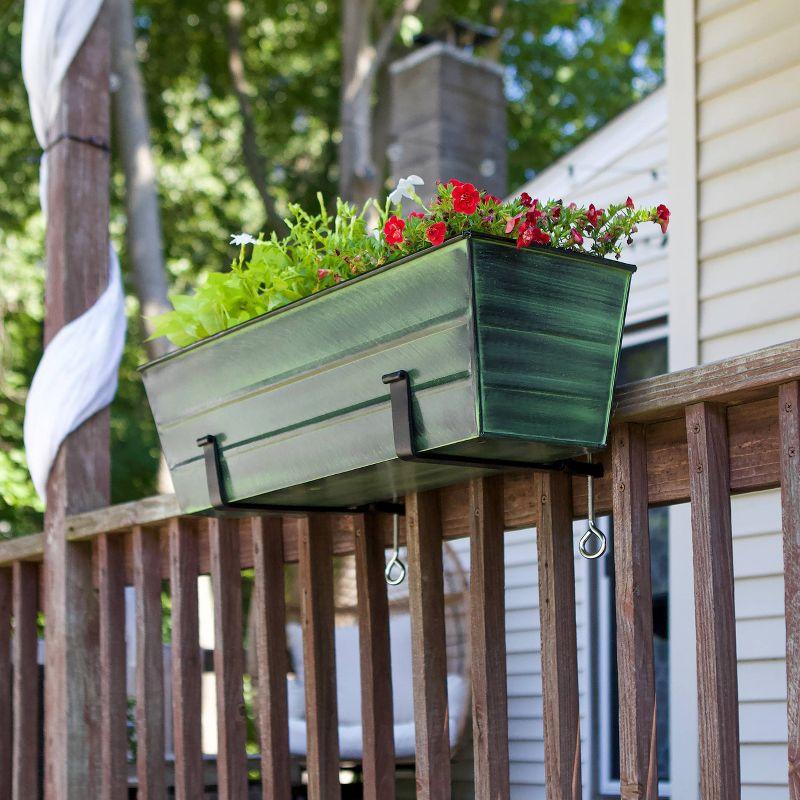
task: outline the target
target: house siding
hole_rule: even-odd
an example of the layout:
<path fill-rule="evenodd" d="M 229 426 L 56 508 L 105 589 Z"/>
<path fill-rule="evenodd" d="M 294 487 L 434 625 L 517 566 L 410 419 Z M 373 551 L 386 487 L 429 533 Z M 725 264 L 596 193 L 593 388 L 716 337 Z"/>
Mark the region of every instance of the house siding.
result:
<path fill-rule="evenodd" d="M 800 27 L 796 0 L 707 0 L 696 4 L 696 38 L 698 303 L 698 340 L 700 361 L 708 362 L 800 337 L 800 219 L 795 210 L 800 199 Z M 742 798 L 787 799 L 786 756 L 787 726 L 786 709 L 784 592 L 779 491 L 732 498 L 732 513 L 740 708 Z"/>

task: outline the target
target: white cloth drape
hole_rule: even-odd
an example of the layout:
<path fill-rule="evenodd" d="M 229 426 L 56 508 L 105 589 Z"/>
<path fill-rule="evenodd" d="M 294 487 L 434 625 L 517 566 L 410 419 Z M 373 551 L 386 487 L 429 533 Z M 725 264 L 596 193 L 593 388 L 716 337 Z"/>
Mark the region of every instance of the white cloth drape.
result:
<path fill-rule="evenodd" d="M 110 246 L 108 285 L 96 303 L 83 314 L 62 328 L 47 346 L 34 376 L 27 399 L 24 426 L 24 437 L 28 465 L 34 485 L 41 498 L 45 499 L 47 478 L 59 447 L 64 438 L 96 412 L 109 404 L 116 393 L 118 368 L 124 346 L 125 328 L 124 296 L 118 259 Z M 46 147 L 48 134 L 73 133 L 69 131 L 50 131 L 58 113 L 62 80 L 97 16 L 104 0 L 25 0 L 22 41 L 22 68 L 35 134 L 42 148 Z M 40 169 L 40 195 L 43 211 L 47 213 L 47 163 L 45 154 Z"/>

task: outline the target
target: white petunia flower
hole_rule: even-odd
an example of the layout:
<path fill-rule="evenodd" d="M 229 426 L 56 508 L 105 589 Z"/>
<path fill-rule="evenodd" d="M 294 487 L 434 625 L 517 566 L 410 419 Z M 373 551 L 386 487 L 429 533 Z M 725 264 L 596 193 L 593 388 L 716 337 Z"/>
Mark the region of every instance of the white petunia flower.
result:
<path fill-rule="evenodd" d="M 231 234 L 230 245 L 240 246 L 248 244 L 254 244 L 258 242 L 254 237 L 247 233 L 243 233 L 239 234 Z"/>
<path fill-rule="evenodd" d="M 411 175 L 406 178 L 401 178 L 398 182 L 397 186 L 393 192 L 389 195 L 389 199 L 392 204 L 396 204 L 401 202 L 404 197 L 413 200 L 417 200 L 417 194 L 414 186 L 424 186 L 422 178 L 416 175 Z"/>

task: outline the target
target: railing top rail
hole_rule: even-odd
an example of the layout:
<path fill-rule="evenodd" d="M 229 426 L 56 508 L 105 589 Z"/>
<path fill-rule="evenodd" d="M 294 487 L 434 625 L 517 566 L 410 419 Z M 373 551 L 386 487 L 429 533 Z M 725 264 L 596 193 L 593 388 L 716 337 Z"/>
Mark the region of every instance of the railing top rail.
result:
<path fill-rule="evenodd" d="M 800 379 L 800 340 L 794 340 L 744 355 L 635 382 L 621 387 L 615 395 L 614 422 L 666 423 L 680 416 L 687 405 L 703 401 L 737 405 L 777 396 L 779 385 Z M 181 514 L 175 495 L 165 494 L 103 508 L 66 518 L 67 534 L 70 540 L 89 540 L 100 533 L 126 530 L 136 526 L 161 526 Z M 38 533 L 0 542 L 0 565 L 20 560 L 34 560 L 42 557 L 44 537 Z M 513 487 L 506 489 L 507 503 L 510 495 L 514 507 L 506 510 L 507 527 L 522 527 L 535 521 L 529 502 Z M 457 486 L 447 490 L 444 505 L 452 507 L 450 536 L 466 535 L 466 528 L 459 517 L 459 503 L 466 508 L 466 495 Z M 773 472 L 777 473 L 777 452 L 773 471 L 771 464 L 762 468 L 763 476 L 755 475 L 739 487 L 734 483 L 734 491 L 749 491 L 775 484 Z M 688 483 L 685 490 L 678 486 L 655 498 L 657 503 L 678 502 L 688 499 Z M 598 511 L 604 513 L 610 510 L 610 495 L 605 479 L 598 484 Z M 342 541 L 352 536 L 351 523 L 344 517 L 335 523 Z M 584 512 L 585 496 L 579 489 L 575 494 L 575 514 Z M 291 538 L 295 521 L 290 519 L 288 526 Z M 685 469 L 685 464 L 676 462 L 676 469 Z M 763 411 L 754 406 L 753 411 L 763 416 Z M 291 560 L 294 556 L 290 548 L 286 556 Z M 343 544 L 338 552 L 349 552 Z"/>

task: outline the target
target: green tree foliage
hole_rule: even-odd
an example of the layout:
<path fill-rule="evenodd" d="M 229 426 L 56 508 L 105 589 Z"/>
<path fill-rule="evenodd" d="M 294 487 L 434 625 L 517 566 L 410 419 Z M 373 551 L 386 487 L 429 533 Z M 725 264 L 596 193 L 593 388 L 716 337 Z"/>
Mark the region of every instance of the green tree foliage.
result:
<path fill-rule="evenodd" d="M 227 4 L 218 0 L 143 0 L 136 4 L 138 45 L 147 92 L 159 177 L 166 260 L 173 289 L 182 291 L 206 273 L 226 267 L 234 254 L 228 244 L 228 234 L 242 230 L 254 233 L 264 228 L 265 208 L 242 159 L 242 116 L 230 82 Z M 506 66 L 509 107 L 510 186 L 516 186 L 654 87 L 663 73 L 661 0 L 603 0 L 561 3 L 550 0 L 443 0 L 422 4 L 418 18 L 403 26 L 403 31 L 434 31 L 444 18 L 457 16 L 483 22 L 495 19 L 503 37 L 496 52 L 489 45 L 482 54 L 498 58 Z M 0 4 L 0 199 L 0 536 L 29 532 L 41 525 L 41 506 L 28 479 L 22 444 L 22 426 L 25 394 L 41 351 L 43 307 L 43 225 L 38 205 L 38 148 L 32 132 L 20 70 L 21 0 Z M 340 53 L 340 4 L 335 0 L 253 0 L 247 3 L 241 43 L 248 80 L 254 89 L 251 99 L 255 135 L 266 166 L 270 192 L 282 214 L 292 201 L 311 208 L 317 192 L 336 195 Z M 130 291 L 128 300 L 129 338 L 120 379 L 120 390 L 112 408 L 113 501 L 132 499 L 154 491 L 159 448 L 135 366 L 145 359 L 136 319 L 138 304 Z M 125 266 L 122 180 L 115 157 L 111 223 L 112 235 Z M 381 0 L 380 8 L 387 18 L 395 3 Z M 401 55 L 405 46 L 399 37 L 394 52 Z"/>

